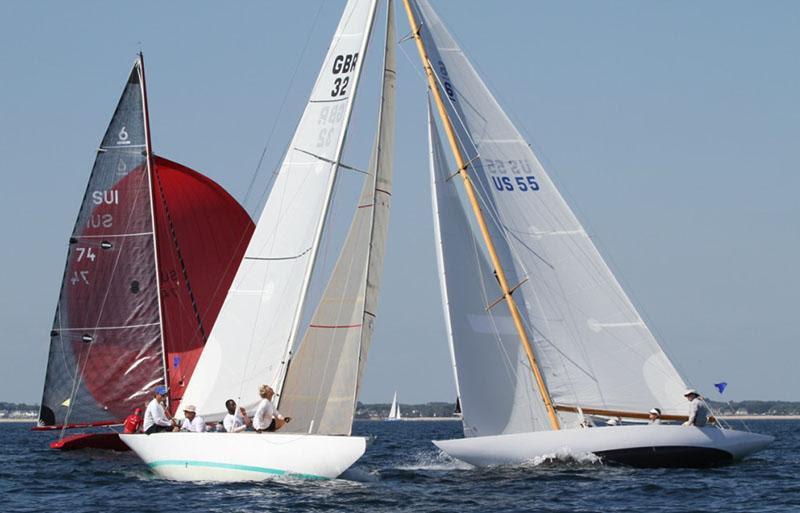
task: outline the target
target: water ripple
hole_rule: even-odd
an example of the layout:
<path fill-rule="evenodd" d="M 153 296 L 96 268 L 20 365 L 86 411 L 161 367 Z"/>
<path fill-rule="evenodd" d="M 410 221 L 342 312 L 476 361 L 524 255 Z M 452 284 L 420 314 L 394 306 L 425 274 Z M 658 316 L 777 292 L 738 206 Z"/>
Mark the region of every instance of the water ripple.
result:
<path fill-rule="evenodd" d="M 636 512 L 721 511 L 733 513 L 800 511 L 800 485 L 797 478 L 800 465 L 800 440 L 797 435 L 798 421 L 763 421 L 752 424 L 754 429 L 777 437 L 776 442 L 759 456 L 734 465 L 711 469 L 638 469 L 604 465 L 592 457 L 559 454 L 523 465 L 476 468 L 450 458 L 429 441 L 461 436 L 459 422 L 356 422 L 355 434 L 370 437 L 367 454 L 339 479 L 328 481 L 303 481 L 285 477 L 257 483 L 177 483 L 156 478 L 133 454 L 86 451 L 61 454 L 46 447 L 53 434 L 30 432 L 26 425 L 0 424 L 2 432 L 0 487 L 3 512 L 64 511 L 71 513 L 105 513 L 109 511 L 161 512 L 176 509 L 198 512 L 292 512 L 377 511 L 462 513 L 468 511 L 603 512 Z"/>

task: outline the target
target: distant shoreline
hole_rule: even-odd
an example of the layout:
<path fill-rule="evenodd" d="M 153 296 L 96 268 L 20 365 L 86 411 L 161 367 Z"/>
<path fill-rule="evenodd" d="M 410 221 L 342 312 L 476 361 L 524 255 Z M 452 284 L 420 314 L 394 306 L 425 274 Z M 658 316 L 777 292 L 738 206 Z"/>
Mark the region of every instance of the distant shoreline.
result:
<path fill-rule="evenodd" d="M 723 420 L 800 420 L 800 415 L 723 415 L 717 417 Z M 399 421 L 460 421 L 461 417 L 405 417 L 398 420 Z M 384 418 L 358 418 L 354 420 L 380 422 L 387 421 Z M 394 423 L 398 421 L 390 421 Z"/>
<path fill-rule="evenodd" d="M 727 416 L 723 415 L 717 417 L 723 420 L 792 420 L 800 420 L 800 415 L 739 415 Z M 399 421 L 420 422 L 453 421 L 460 421 L 461 417 L 407 417 L 399 419 Z M 7 423 L 24 423 L 35 424 L 37 419 L 13 418 L 0 418 L 0 424 Z M 357 421 L 383 422 L 387 419 L 379 418 L 356 418 Z"/>
<path fill-rule="evenodd" d="M 381 422 L 388 421 L 386 422 L 411 421 L 420 421 L 424 422 L 429 421 L 460 421 L 462 417 L 403 417 L 397 420 L 389 421 L 385 418 L 356 418 L 353 420 L 364 421 Z"/>
<path fill-rule="evenodd" d="M 720 415 L 719 418 L 723 420 L 800 420 L 800 415 Z"/>

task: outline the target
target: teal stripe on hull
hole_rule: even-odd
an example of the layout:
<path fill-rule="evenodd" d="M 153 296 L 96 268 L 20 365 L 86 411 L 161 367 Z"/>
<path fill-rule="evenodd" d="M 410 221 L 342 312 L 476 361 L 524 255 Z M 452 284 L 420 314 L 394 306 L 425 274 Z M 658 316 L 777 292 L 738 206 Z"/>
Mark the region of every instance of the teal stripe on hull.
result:
<path fill-rule="evenodd" d="M 205 461 L 183 460 L 160 460 L 148 463 L 148 466 L 152 469 L 166 466 L 193 467 L 216 468 L 220 469 L 244 471 L 274 475 L 282 475 L 305 479 L 324 480 L 329 478 L 310 474 L 293 473 L 282 470 L 255 466 L 233 464 Z"/>

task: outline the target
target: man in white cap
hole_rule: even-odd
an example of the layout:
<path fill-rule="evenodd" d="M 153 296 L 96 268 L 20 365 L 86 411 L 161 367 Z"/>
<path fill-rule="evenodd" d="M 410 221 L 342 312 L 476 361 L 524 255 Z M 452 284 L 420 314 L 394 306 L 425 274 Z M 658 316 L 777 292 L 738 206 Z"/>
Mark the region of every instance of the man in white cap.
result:
<path fill-rule="evenodd" d="M 709 413 L 708 409 L 695 389 L 688 389 L 684 395 L 690 403 L 689 412 L 689 419 L 682 425 L 687 426 L 703 427 L 707 425 Z"/>
<path fill-rule="evenodd" d="M 649 412 L 649 424 L 652 425 L 657 425 L 661 424 L 661 410 L 658 408 L 652 408 Z"/>
<path fill-rule="evenodd" d="M 191 432 L 205 432 L 205 424 L 203 418 L 196 415 L 196 407 L 193 405 L 188 405 L 183 410 L 185 418 L 184 418 L 180 427 L 180 431 Z"/>
<path fill-rule="evenodd" d="M 167 392 L 166 386 L 159 386 L 154 389 L 153 398 L 148 405 L 146 409 L 143 424 L 143 431 L 148 435 L 154 433 L 166 431 L 170 431 L 175 424 L 173 419 L 168 416 L 162 403 Z"/>

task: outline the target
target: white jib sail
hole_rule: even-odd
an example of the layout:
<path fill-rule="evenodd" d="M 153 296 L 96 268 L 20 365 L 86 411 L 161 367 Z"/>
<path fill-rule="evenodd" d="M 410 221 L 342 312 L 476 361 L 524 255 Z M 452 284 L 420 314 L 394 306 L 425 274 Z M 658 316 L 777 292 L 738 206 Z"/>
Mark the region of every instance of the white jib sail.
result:
<path fill-rule="evenodd" d="M 359 385 L 372 335 L 378 303 L 378 291 L 386 241 L 391 191 L 395 122 L 395 43 L 392 2 L 388 3 L 381 104 L 379 109 L 378 128 L 368 170 L 350 229 L 326 288 L 289 367 L 280 402 L 281 412 L 292 417 L 292 422 L 281 431 L 323 434 L 350 434 Z"/>
<path fill-rule="evenodd" d="M 377 0 L 350 0 L 345 8 L 307 105 L 286 154 L 247 250 L 182 401 L 193 404 L 208 420 L 224 415 L 224 402 L 231 397 L 241 405 L 251 409 L 258 401 L 257 387 L 263 383 L 278 385 L 284 372 L 284 365 L 293 342 L 332 190 L 366 48 L 373 22 Z"/>
<path fill-rule="evenodd" d="M 397 399 L 397 393 L 395 392 L 388 416 L 388 419 L 397 420 L 401 418 L 399 406 Z"/>
<path fill-rule="evenodd" d="M 493 96 L 426 0 L 413 0 L 423 40 L 466 160 L 473 162 L 468 171 L 480 196 L 497 244 L 501 245 L 501 257 L 512 285 L 528 279 L 514 294 L 523 312 L 554 403 L 623 410 L 644 411 L 656 406 L 669 413 L 685 413 L 685 403 L 682 394 L 685 384 L 620 286 L 580 223 L 562 197 L 532 151 Z M 466 414 L 467 394 L 461 390 Z M 467 378 L 460 371 L 462 387 Z"/>
<path fill-rule="evenodd" d="M 436 250 L 445 320 L 461 406 L 465 436 L 483 436 L 514 433 L 545 429 L 547 422 L 546 413 L 521 344 L 514 329 L 506 303 L 499 304 L 489 311 L 484 308 L 493 300 L 497 288 L 491 267 L 472 232 L 457 191 L 459 177 L 449 178 L 452 174 L 442 147 L 430 107 L 428 124 L 430 166 Z"/>

